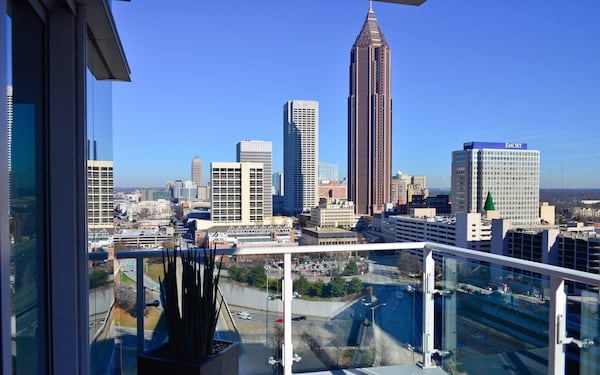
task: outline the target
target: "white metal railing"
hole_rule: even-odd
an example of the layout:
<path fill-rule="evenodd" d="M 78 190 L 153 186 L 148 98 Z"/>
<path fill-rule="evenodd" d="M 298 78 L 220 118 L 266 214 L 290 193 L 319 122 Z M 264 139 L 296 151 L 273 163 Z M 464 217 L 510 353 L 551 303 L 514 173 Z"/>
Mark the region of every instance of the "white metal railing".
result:
<path fill-rule="evenodd" d="M 445 254 L 465 259 L 486 262 L 494 266 L 504 266 L 540 274 L 550 279 L 550 315 L 548 323 L 548 374 L 563 374 L 565 370 L 565 345 L 579 340 L 566 337 L 565 319 L 566 313 L 566 296 L 564 290 L 564 284 L 566 280 L 600 287 L 600 275 L 583 272 L 555 266 L 498 255 L 469 250 L 457 247 L 426 242 L 312 246 L 273 248 L 253 248 L 217 249 L 217 255 L 283 255 L 284 267 L 283 291 L 282 295 L 284 307 L 283 316 L 284 339 L 282 349 L 283 357 L 281 361 L 285 375 L 291 375 L 294 354 L 292 342 L 292 319 L 291 302 L 293 298 L 291 263 L 293 255 L 316 253 L 328 253 L 358 251 L 420 250 L 423 255 L 422 291 L 423 295 L 423 320 L 422 334 L 423 368 L 431 368 L 436 366 L 431 357 L 440 350 L 434 348 L 434 294 L 441 292 L 435 289 L 435 280 L 434 276 L 435 264 L 434 254 Z M 137 341 L 138 351 L 143 351 L 144 339 L 143 310 L 145 306 L 143 283 L 137 282 Z M 118 259 L 136 259 L 141 265 L 144 258 L 162 257 L 162 250 L 134 250 L 115 253 Z M 143 280 L 143 267 L 136 267 L 137 280 Z"/>

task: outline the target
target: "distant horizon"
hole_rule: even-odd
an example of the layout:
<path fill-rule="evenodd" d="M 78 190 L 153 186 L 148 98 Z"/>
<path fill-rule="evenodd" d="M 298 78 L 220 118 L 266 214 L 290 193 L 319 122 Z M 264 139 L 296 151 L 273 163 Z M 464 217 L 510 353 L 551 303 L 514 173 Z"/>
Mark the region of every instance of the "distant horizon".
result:
<path fill-rule="evenodd" d="M 114 189 L 144 189 L 167 190 L 166 187 L 136 186 L 115 186 Z M 553 188 L 541 187 L 540 190 L 571 190 L 594 191 L 599 191 L 600 193 L 600 188 L 575 188 L 571 187 L 561 188 Z M 429 190 L 451 191 L 451 187 L 425 187 Z M 201 186 L 207 186 L 206 184 Z"/>

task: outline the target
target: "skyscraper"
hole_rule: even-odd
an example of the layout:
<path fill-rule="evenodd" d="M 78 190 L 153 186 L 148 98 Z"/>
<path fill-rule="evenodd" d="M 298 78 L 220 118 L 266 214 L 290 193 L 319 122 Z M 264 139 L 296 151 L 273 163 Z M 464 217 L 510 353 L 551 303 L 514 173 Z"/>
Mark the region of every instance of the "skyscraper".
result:
<path fill-rule="evenodd" d="M 391 51 L 385 38 L 380 29 L 371 5 L 365 22 L 351 50 L 350 77 L 350 91 L 348 99 L 348 179 L 349 199 L 353 201 L 356 214 L 371 214 L 383 211 L 384 204 L 390 202 L 390 196 L 392 172 L 392 109 L 391 86 Z"/>
<path fill-rule="evenodd" d="M 264 175 L 262 191 L 264 201 L 263 204 L 263 217 L 272 217 L 272 182 L 270 177 L 272 173 L 272 143 L 267 141 L 250 140 L 240 141 L 237 145 L 236 154 L 237 162 L 257 162 L 263 164 L 263 171 Z"/>
<path fill-rule="evenodd" d="M 495 207 L 501 218 L 510 220 L 513 224 L 524 225 L 539 224 L 539 195 L 540 183 L 539 179 L 540 159 L 539 150 L 528 150 L 526 143 L 469 142 L 464 144 L 463 149 L 452 153 L 452 170 L 451 191 L 452 213 L 475 213 L 483 211 L 488 193 L 492 196 Z"/>
<path fill-rule="evenodd" d="M 198 155 L 195 155 L 195 156 L 192 161 L 191 166 L 191 178 L 193 183 L 198 187 L 198 186 L 202 186 L 202 162 Z"/>
<path fill-rule="evenodd" d="M 284 106 L 284 183 L 284 206 L 287 214 L 296 214 L 303 211 L 307 211 L 318 204 L 318 101 L 290 100 Z"/>

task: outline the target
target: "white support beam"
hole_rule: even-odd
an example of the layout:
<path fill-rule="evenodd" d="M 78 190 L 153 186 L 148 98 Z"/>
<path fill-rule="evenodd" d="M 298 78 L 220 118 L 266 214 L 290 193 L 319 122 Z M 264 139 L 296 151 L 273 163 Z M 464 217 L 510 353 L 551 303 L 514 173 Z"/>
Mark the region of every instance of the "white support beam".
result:
<path fill-rule="evenodd" d="M 435 276 L 434 278 L 435 263 L 433 259 L 433 252 L 431 248 L 426 246 L 423 251 L 423 277 L 422 281 L 423 297 L 423 316 L 422 321 L 423 325 L 422 336 L 423 358 L 423 368 L 429 368 L 436 367 L 431 358 L 434 351 L 434 298 Z"/>
<path fill-rule="evenodd" d="M 284 253 L 284 273 L 283 296 L 283 301 L 284 309 L 283 313 L 284 319 L 284 341 L 282 351 L 282 364 L 284 371 L 284 375 L 292 375 L 293 356 L 292 335 L 292 313 L 293 285 L 291 269 L 292 269 L 291 262 L 291 253 Z"/>
<path fill-rule="evenodd" d="M 566 295 L 564 291 L 564 280 L 556 277 L 550 277 L 550 307 L 548 333 L 548 346 L 549 350 L 548 357 L 548 375 L 565 374 L 565 349 L 564 340 L 566 336 Z"/>

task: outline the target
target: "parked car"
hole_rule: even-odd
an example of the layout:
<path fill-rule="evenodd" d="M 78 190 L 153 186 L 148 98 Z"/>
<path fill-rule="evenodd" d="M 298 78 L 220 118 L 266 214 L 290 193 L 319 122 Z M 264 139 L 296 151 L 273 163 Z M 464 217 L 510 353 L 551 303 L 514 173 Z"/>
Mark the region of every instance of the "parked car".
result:
<path fill-rule="evenodd" d="M 240 311 L 242 312 L 238 312 L 238 318 L 247 320 L 251 320 L 252 318 L 249 313 L 250 312 L 244 311 Z"/>

